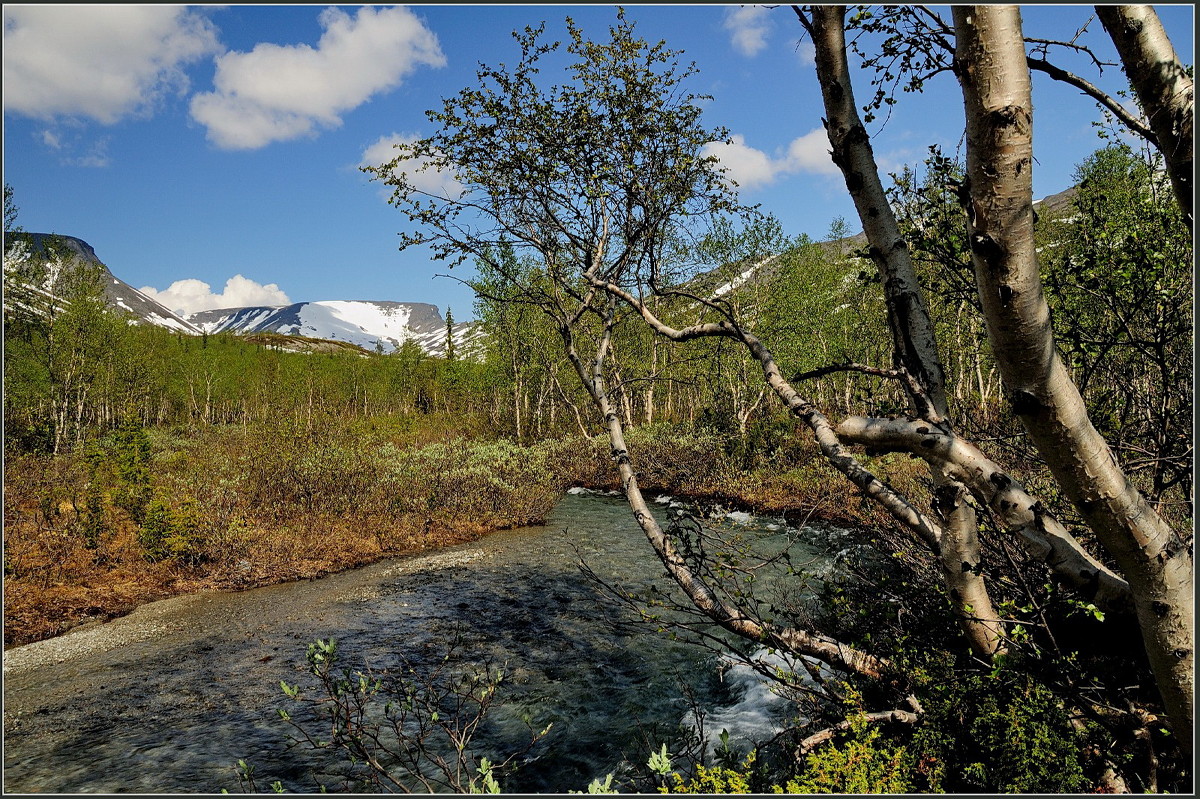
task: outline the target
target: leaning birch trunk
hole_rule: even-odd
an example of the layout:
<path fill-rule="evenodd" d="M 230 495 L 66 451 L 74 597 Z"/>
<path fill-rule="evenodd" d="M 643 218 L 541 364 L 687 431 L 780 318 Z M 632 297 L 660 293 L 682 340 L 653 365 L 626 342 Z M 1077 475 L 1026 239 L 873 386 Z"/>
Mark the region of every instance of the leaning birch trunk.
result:
<path fill-rule="evenodd" d="M 1006 531 L 1020 541 L 1032 558 L 1048 567 L 1056 577 L 1102 609 L 1119 613 L 1133 614 L 1133 603 L 1128 583 L 1092 557 L 1068 531 L 1013 479 L 977 448 L 954 434 L 923 420 L 849 417 L 835 426 L 810 399 L 801 396 L 783 376 L 770 351 L 755 336 L 728 321 L 717 323 L 703 323 L 677 330 L 659 320 L 646 304 L 617 285 L 597 281 L 598 286 L 636 310 L 657 333 L 677 343 L 707 337 L 727 337 L 741 342 L 761 366 L 766 382 L 793 415 L 810 427 L 825 459 L 937 555 L 944 532 L 939 524 L 910 505 L 907 500 L 861 466 L 845 448 L 846 443 L 877 449 L 908 452 L 937 465 L 965 485 L 982 505 L 991 509 Z"/>
<path fill-rule="evenodd" d="M 1192 559 L 1190 549 L 1133 487 L 1106 443 L 1092 425 L 1082 399 L 1056 353 L 1048 307 L 1042 291 L 1034 244 L 1031 171 L 1033 167 L 1031 90 L 1018 9 L 1012 6 L 976 6 L 953 8 L 957 43 L 955 63 L 964 98 L 967 123 L 967 175 L 970 185 L 968 220 L 973 262 L 989 338 L 1013 408 L 1062 489 L 1112 556 L 1131 588 L 1147 654 L 1174 732 L 1189 753 L 1193 726 L 1193 632 Z"/>
<path fill-rule="evenodd" d="M 1118 51 L 1126 74 L 1146 114 L 1157 145 L 1163 156 L 1175 196 L 1190 228 L 1193 219 L 1194 83 L 1183 67 L 1157 15 L 1151 6 L 1096 6 L 1096 12 Z"/>
<path fill-rule="evenodd" d="M 625 439 L 621 417 L 608 392 L 604 371 L 611 341 L 611 323 L 617 298 L 607 297 L 608 306 L 605 332 L 591 361 L 586 364 L 575 350 L 569 326 L 560 327 L 568 357 L 605 421 L 612 455 L 620 476 L 622 489 L 635 519 L 669 573 L 696 608 L 721 627 L 745 639 L 784 649 L 798 655 L 813 657 L 843 672 L 857 674 L 876 680 L 883 678 L 889 669 L 887 661 L 828 637 L 796 628 L 776 628 L 761 623 L 725 602 L 700 576 L 696 575 L 654 517 L 640 489 Z"/>
<path fill-rule="evenodd" d="M 816 65 L 827 117 L 825 122 L 835 164 L 841 169 L 868 239 L 870 255 L 882 278 L 897 364 L 918 379 L 941 423 L 948 417 L 944 374 L 932 325 L 909 254 L 881 182 L 869 139 L 857 112 L 846 54 L 843 6 L 812 6 L 810 30 L 816 52 Z M 975 653 L 988 658 L 1002 649 L 1003 630 L 982 576 L 982 560 L 975 510 L 966 499 L 967 491 L 935 464 L 929 464 L 936 487 L 935 509 L 941 516 L 945 530 L 938 547 L 943 579 L 960 616 L 960 624 Z"/>

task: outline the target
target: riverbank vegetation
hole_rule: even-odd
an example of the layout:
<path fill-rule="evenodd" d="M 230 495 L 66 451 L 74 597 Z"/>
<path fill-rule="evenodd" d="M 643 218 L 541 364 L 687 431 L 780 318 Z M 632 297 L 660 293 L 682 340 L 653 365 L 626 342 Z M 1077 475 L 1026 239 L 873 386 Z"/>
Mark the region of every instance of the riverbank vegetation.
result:
<path fill-rule="evenodd" d="M 866 244 L 856 282 L 845 259 L 820 259 L 808 240 L 790 240 L 760 208 L 741 205 L 711 146 L 732 138 L 700 121 L 705 99 L 686 90 L 695 70 L 665 44 L 640 40 L 620 9 L 607 38 L 590 39 L 568 18 L 566 43 L 547 42 L 542 26 L 513 33 L 521 56 L 514 66 L 480 66 L 477 81 L 427 113 L 435 132 L 397 146 L 394 160 L 365 169 L 391 188 L 402 219 L 401 247 L 422 246 L 450 264 L 475 263 L 479 296 L 547 321 L 560 359 L 587 395 L 579 416 L 603 425 L 629 509 L 674 584 L 670 600 L 625 597 L 650 620 L 661 600 L 690 621 L 662 627 L 703 641 L 705 623 L 747 643 L 731 647 L 752 668 L 757 645 L 804 661 L 791 675 L 756 664 L 808 710 L 792 741 L 793 769 L 871 739 L 873 753 L 898 745 L 924 765 L 919 790 L 1175 790 L 1190 785 L 1193 709 L 1192 495 L 1189 373 L 1183 379 L 1190 332 L 1192 70 L 1180 63 L 1151 10 L 1125 7 L 1098 10 L 1153 129 L 1089 83 L 1049 63 L 1053 53 L 1079 50 L 1077 43 L 1025 38 L 1016 7 L 955 7 L 952 20 L 924 8 L 796 7 L 798 29 L 812 41 L 831 155 L 857 208 Z M 678 363 L 703 363 L 714 407 L 744 435 L 761 406 L 781 407 L 815 437 L 824 463 L 890 516 L 899 535 L 877 541 L 905 561 L 894 598 L 912 622 L 860 621 L 879 598 L 889 571 L 878 567 L 841 603 L 779 607 L 746 587 L 781 557 L 751 553 L 696 526 L 661 522 L 651 514 L 629 433 L 663 388 L 653 380 Z M 1074 213 L 1049 230 L 1034 202 L 1031 77 L 1035 69 L 1084 91 L 1123 127 L 1116 144 L 1081 165 Z M 886 188 L 863 121 L 944 71 L 961 91 L 966 115 L 961 162 L 932 149 L 922 176 L 900 175 Z M 982 716 L 966 728 L 928 708 L 946 684 L 970 684 L 980 672 L 1026 690 L 995 694 L 976 682 Z M 894 483 L 861 455 L 889 453 L 920 462 L 919 491 Z M 458 196 L 430 195 L 406 172 L 414 165 L 457 178 Z M 849 51 L 873 71 L 874 96 L 863 108 L 856 103 Z M 555 51 L 573 59 L 565 85 L 538 76 Z M 1076 638 L 1080 610 L 1106 626 L 1104 640 Z M 851 374 L 871 388 L 836 397 L 830 378 Z M 967 742 L 989 756 L 967 763 L 950 754 Z M 1084 771 L 1038 771 L 1044 761 L 1079 765 Z M 929 684 L 930 652 L 950 653 Z M 802 275 L 788 290 L 767 275 Z"/>
<path fill-rule="evenodd" d="M 1179 148 L 1163 159 L 1163 133 L 1105 142 L 1079 164 L 1072 193 L 1034 212 L 1027 170 L 992 162 L 1029 146 L 1027 126 L 1007 122 L 988 135 L 1015 137 L 1003 146 L 975 131 L 962 161 L 933 148 L 924 165 L 880 181 L 844 63 L 847 24 L 914 55 L 917 40 L 962 41 L 962 56 L 987 72 L 981 52 L 1022 40 L 1018 22 L 998 7 L 945 22 L 903 8 L 846 19 L 842 8 L 796 10 L 816 49 L 834 158 L 863 211 L 864 236 L 849 238 L 841 221 L 823 243 L 785 233 L 771 217 L 740 206 L 703 147 L 726 133 L 703 129 L 674 52 L 639 41 L 621 14 L 604 43 L 569 25 L 577 84 L 544 90 L 535 83 L 540 31 L 516 34 L 523 58 L 515 69 L 481 67 L 480 82 L 429 115 L 441 131 L 404 146 L 397 159 L 455 172 L 497 235 L 465 237 L 456 217 L 470 201 L 427 196 L 386 163 L 373 169 L 411 226 L 402 240 L 478 266 L 476 314 L 488 335 L 479 357 L 431 358 L 410 344 L 391 354 L 334 350 L 299 353 L 229 335 L 190 337 L 128 324 L 102 302 L 98 277 L 82 268 L 51 274 L 44 258 L 5 259 L 5 643 L 29 641 L 173 592 L 302 578 L 541 520 L 569 485 L 622 490 L 670 580 L 650 596 L 611 592 L 630 612 L 683 639 L 722 646 L 772 680 L 797 707 L 797 723 L 769 747 L 716 760 L 706 751 L 661 787 L 684 790 L 995 792 L 1178 791 L 1191 789 L 1192 261 L 1190 200 L 1174 192 Z M 695 524 L 661 527 L 647 508 L 650 492 L 850 526 L 882 558 L 847 565 L 843 580 L 824 580 Z M 767 601 L 754 588 L 765 568 L 780 569 L 794 590 Z M 997 123 L 978 107 L 978 87 L 960 72 L 971 125 Z M 764 666 L 762 651 L 786 652 L 794 668 Z M 50 292 L 8 292 L 35 283 Z M 1120 18 L 1103 23 L 1120 40 Z"/>
<path fill-rule="evenodd" d="M 58 634 L 78 624 L 120 615 L 148 600 L 207 588 L 238 589 L 319 576 L 392 556 L 467 541 L 491 530 L 540 523 L 568 486 L 617 490 L 604 439 L 559 438 L 521 445 L 504 438 L 468 437 L 454 427 L 453 419 L 440 417 L 349 419 L 328 415 L 313 420 L 285 417 L 272 424 L 162 428 L 123 427 L 95 437 L 77 453 L 9 452 L 5 473 L 5 644 L 19 644 Z M 814 450 L 801 446 L 757 457 L 756 468 L 746 468 L 740 440 L 665 424 L 637 431 L 631 444 L 647 466 L 647 485 L 660 492 L 731 507 L 746 507 L 797 519 L 814 513 L 841 524 L 863 526 L 879 520 L 849 492 L 828 484 L 813 459 Z"/>

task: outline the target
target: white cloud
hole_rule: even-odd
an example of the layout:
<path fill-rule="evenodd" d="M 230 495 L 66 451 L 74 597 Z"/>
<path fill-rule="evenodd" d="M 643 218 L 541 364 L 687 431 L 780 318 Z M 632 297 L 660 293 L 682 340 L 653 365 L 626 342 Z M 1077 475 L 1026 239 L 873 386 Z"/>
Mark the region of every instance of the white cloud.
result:
<path fill-rule="evenodd" d="M 791 142 L 786 149 L 775 157 L 745 144 L 744 136 L 737 134 L 731 136 L 731 143 L 712 142 L 705 145 L 702 151 L 704 155 L 715 155 L 726 170 L 726 177 L 736 182 L 741 189 L 748 191 L 771 184 L 780 176 L 801 173 L 828 175 L 839 174 L 829 154 L 828 136 L 823 128 L 817 128 Z"/>
<path fill-rule="evenodd" d="M 150 111 L 156 100 L 171 90 L 186 91 L 189 83 L 180 67 L 219 50 L 215 29 L 206 17 L 180 6 L 140 5 L 31 5 L 5 5 L 3 12 L 3 110 L 48 120 L 61 116 L 91 118 L 103 124 L 112 124 L 127 116 Z"/>
<path fill-rule="evenodd" d="M 767 15 L 769 11 L 768 7 L 751 5 L 727 9 L 724 26 L 731 34 L 731 43 L 736 51 L 747 57 L 753 57 L 766 47 L 769 28 Z"/>
<path fill-rule="evenodd" d="M 186 279 L 173 282 L 167 289 L 161 291 L 149 286 L 143 287 L 138 290 L 178 314 L 183 315 L 204 310 L 253 306 L 275 306 L 291 304 L 288 296 L 274 283 L 262 285 L 239 274 L 227 280 L 223 292 L 218 294 L 212 292 L 210 284 L 197 279 Z"/>
<path fill-rule="evenodd" d="M 789 173 L 802 172 L 830 175 L 839 174 L 840 170 L 833 162 L 830 153 L 830 145 L 827 132 L 823 127 L 815 129 L 804 135 L 793 140 L 788 146 L 784 171 Z"/>
<path fill-rule="evenodd" d="M 800 62 L 803 65 L 815 65 L 815 47 L 811 41 L 806 40 L 799 42 L 796 46 L 796 52 Z"/>
<path fill-rule="evenodd" d="M 208 139 L 223 149 L 257 149 L 275 141 L 283 141 L 314 134 L 319 127 L 332 128 L 341 124 L 341 115 L 362 104 L 378 93 L 391 90 L 420 65 L 439 67 L 447 63 L 435 36 L 409 9 L 360 7 L 353 18 L 337 6 L 322 10 L 319 21 L 324 31 L 316 47 L 305 44 L 282 46 L 262 42 L 249 52 L 229 52 L 216 59 L 215 92 L 196 94 L 191 103 L 191 117 L 208 128 Z"/>
<path fill-rule="evenodd" d="M 91 144 L 83 155 L 64 159 L 63 163 L 72 166 L 91 168 L 103 168 L 111 165 L 111 159 L 108 153 L 109 138 L 105 137 Z"/>
<path fill-rule="evenodd" d="M 715 155 L 726 170 L 726 177 L 736 182 L 739 187 L 748 190 L 771 183 L 779 169 L 766 154 L 744 144 L 744 136 L 736 134 L 731 137 L 731 143 L 711 142 L 705 145 L 701 151 L 704 156 Z"/>
<path fill-rule="evenodd" d="M 102 168 L 110 166 L 113 161 L 108 151 L 112 140 L 111 135 L 95 136 L 88 132 L 89 124 L 76 117 L 72 117 L 33 133 L 31 138 L 39 143 L 57 158 L 59 164 L 70 167 Z"/>
<path fill-rule="evenodd" d="M 409 182 L 419 190 L 436 196 L 456 199 L 463 190 L 462 184 L 450 173 L 431 167 L 426 159 L 406 159 L 399 162 L 392 173 L 405 173 Z M 389 136 L 383 136 L 364 150 L 360 165 L 376 167 L 389 162 L 398 155 L 393 147 L 398 144 L 410 144 L 419 137 L 393 133 Z M 390 196 L 392 188 L 388 187 L 385 192 L 385 196 Z"/>

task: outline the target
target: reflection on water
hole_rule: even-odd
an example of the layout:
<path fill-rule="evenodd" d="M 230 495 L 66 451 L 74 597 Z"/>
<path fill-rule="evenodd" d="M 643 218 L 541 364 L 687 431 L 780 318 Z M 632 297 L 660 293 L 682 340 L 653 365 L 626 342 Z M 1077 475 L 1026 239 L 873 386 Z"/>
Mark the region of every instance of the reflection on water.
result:
<path fill-rule="evenodd" d="M 283 704 L 278 681 L 306 684 L 303 653 L 309 640 L 336 637 L 347 665 L 395 666 L 399 654 L 417 660 L 443 654 L 453 639 L 461 638 L 463 658 L 509 664 L 499 719 L 513 721 L 524 711 L 539 728 L 553 720 L 554 728 L 519 774 L 505 781 L 505 790 L 557 792 L 582 789 L 594 778 L 619 768 L 649 728 L 674 729 L 689 716 L 680 682 L 686 683 L 709 715 L 708 730 L 768 735 L 787 704 L 770 694 L 747 668 L 724 665 L 713 653 L 669 640 L 654 631 L 615 624 L 629 618 L 599 598 L 599 590 L 581 578 L 577 563 L 581 554 L 599 576 L 631 589 L 662 579 L 662 570 L 620 498 L 567 495 L 544 526 L 495 533 L 480 542 L 437 554 L 383 563 L 319 580 L 232 594 L 210 594 L 160 603 L 106 626 L 104 639 L 89 631 L 12 650 L 5 655 L 5 791 L 13 792 L 211 792 L 239 789 L 232 763 L 242 757 L 256 766 L 260 785 L 279 778 L 288 791 L 315 791 L 312 752 L 286 746 L 288 730 L 274 711 Z M 781 522 L 738 517 L 733 522 L 780 530 Z M 499 747 L 515 735 L 514 727 L 501 725 L 492 741 Z M 36 662 L 56 645 L 49 663 Z"/>

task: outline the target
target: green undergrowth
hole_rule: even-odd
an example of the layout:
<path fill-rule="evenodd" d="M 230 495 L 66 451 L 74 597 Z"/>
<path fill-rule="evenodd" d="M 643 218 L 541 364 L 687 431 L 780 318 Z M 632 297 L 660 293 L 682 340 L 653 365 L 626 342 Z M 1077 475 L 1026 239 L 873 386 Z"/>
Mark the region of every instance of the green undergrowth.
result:
<path fill-rule="evenodd" d="M 208 587 L 243 588 L 337 572 L 391 555 L 460 543 L 496 529 L 541 523 L 569 486 L 620 488 L 607 438 L 563 438 L 523 444 L 455 428 L 449 419 L 400 415 L 361 418 L 285 416 L 262 424 L 147 428 L 126 425 L 86 443 L 78 453 L 56 456 L 11 452 L 5 471 L 6 642 L 23 642 L 57 634 L 81 618 L 118 615 L 149 599 Z M 752 428 L 745 437 L 677 424 L 630 429 L 627 440 L 644 491 L 675 495 L 695 502 L 803 518 L 814 516 L 847 526 L 869 527 L 890 522 L 819 458 L 803 431 L 776 424 Z M 906 480 L 907 460 L 876 463 L 891 480 Z"/>

